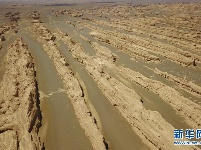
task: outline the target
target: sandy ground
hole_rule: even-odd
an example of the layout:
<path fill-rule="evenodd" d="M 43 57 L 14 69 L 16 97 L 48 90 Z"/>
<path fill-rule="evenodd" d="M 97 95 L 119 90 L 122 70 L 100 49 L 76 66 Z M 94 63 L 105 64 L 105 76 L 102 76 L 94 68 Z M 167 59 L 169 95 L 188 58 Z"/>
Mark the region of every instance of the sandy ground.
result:
<path fill-rule="evenodd" d="M 174 129 L 201 129 L 201 123 L 201 21 L 201 3 L 182 3 L 142 5 L 119 4 L 117 5 L 111 4 L 70 6 L 44 6 L 8 5 L 0 6 L 0 130 L 0 149 L 4 150 L 11 149 L 37 149 L 60 150 L 69 149 L 76 150 L 80 149 L 85 150 L 95 149 L 99 150 L 108 149 L 113 150 L 153 149 L 170 150 L 177 149 L 200 149 L 200 146 L 174 146 Z"/>
<path fill-rule="evenodd" d="M 1 149 L 42 149 L 42 143 L 38 134 L 39 129 L 41 125 L 41 114 L 39 104 L 39 99 L 38 88 L 33 60 L 27 46 L 24 42 L 22 38 L 18 38 L 8 49 L 8 51 L 5 57 L 6 71 L 4 75 L 3 79 L 0 85 L 1 105 L 1 111 L 0 109 L 1 114 L 0 119 L 1 117 L 1 124 L 0 128 L 1 134 L 0 138 L 1 144 Z"/>

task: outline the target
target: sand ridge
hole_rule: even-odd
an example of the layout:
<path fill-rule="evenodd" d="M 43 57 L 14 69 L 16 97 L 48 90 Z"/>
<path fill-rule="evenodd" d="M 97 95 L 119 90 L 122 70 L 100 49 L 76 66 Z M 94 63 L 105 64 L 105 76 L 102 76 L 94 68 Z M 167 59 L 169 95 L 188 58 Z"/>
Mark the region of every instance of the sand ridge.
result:
<path fill-rule="evenodd" d="M 32 57 L 30 53 L 26 44 L 24 43 L 22 38 L 18 38 L 8 49 L 8 52 L 5 58 L 6 67 L 6 71 L 2 81 L 0 85 L 0 98 L 1 104 L 0 102 L 1 107 L 0 111 L 1 113 L 0 118 L 0 136 L 1 146 L 0 144 L 1 149 L 29 149 L 31 150 L 42 149 L 43 145 L 38 135 L 38 131 L 41 125 L 41 117 L 39 103 L 39 99 L 37 83 L 36 78 L 36 73 Z"/>

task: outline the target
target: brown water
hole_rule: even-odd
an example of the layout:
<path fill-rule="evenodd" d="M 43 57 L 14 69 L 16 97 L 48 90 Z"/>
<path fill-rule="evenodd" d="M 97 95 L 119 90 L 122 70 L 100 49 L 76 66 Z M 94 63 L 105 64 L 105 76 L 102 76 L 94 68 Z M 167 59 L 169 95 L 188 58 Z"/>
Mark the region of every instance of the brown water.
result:
<path fill-rule="evenodd" d="M 124 149 L 131 150 L 134 148 L 138 149 L 142 149 L 144 148 L 148 149 L 142 142 L 140 138 L 132 131 L 131 127 L 128 122 L 124 119 L 118 111 L 109 101 L 103 94 L 100 90 L 97 85 L 94 81 L 88 74 L 85 70 L 83 66 L 79 64 L 72 58 L 71 54 L 64 43 L 60 42 L 60 46 L 59 48 L 61 52 L 65 57 L 75 72 L 79 74 L 79 75 L 83 81 L 87 90 L 88 96 L 90 101 L 96 110 L 99 116 L 103 130 L 103 132 L 110 145 L 109 146 L 110 149 L 120 150 Z"/>
<path fill-rule="evenodd" d="M 73 107 L 70 100 L 66 94 L 58 90 L 63 88 L 63 83 L 61 79 L 57 73 L 55 66 L 53 62 L 44 51 L 42 45 L 31 38 L 25 34 L 23 34 L 24 41 L 27 43 L 32 53 L 36 67 L 37 73 L 37 78 L 39 85 L 40 93 L 42 92 L 46 95 L 51 94 L 49 93 L 54 92 L 54 94 L 48 97 L 41 99 L 43 120 L 42 123 L 43 125 L 41 133 L 45 136 L 45 147 L 49 150 L 56 150 L 54 149 L 63 150 L 67 148 L 67 147 L 73 150 L 83 149 L 84 150 L 88 150 L 93 149 L 89 140 L 85 135 L 83 130 L 80 126 L 75 114 Z"/>
<path fill-rule="evenodd" d="M 117 73 L 111 73 L 114 77 L 118 78 L 118 79 L 129 87 L 133 89 L 139 94 L 143 101 L 143 105 L 146 109 L 155 111 L 159 112 L 164 119 L 171 124 L 174 128 L 179 129 L 179 128 L 188 129 L 191 127 L 185 123 L 183 118 L 177 114 L 177 112 L 167 103 L 160 97 L 156 94 L 151 91 L 147 90 L 148 89 L 143 88 L 135 83 L 129 82 L 124 82 L 128 80 L 127 79 L 120 75 L 117 75 Z"/>

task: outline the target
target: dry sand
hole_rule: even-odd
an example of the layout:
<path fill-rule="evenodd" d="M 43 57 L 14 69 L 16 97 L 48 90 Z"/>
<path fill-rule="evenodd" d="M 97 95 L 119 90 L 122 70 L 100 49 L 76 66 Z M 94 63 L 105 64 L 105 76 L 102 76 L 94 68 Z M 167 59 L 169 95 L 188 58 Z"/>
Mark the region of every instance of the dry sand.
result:
<path fill-rule="evenodd" d="M 41 114 L 39 105 L 40 105 L 39 97 L 38 92 L 38 87 L 36 79 L 36 73 L 34 65 L 33 60 L 26 44 L 24 43 L 22 38 L 18 38 L 8 49 L 4 62 L 6 66 L 6 71 L 2 81 L 0 85 L 1 105 L 0 114 L 1 112 L 0 119 L 1 117 L 0 129 L 1 133 L 0 138 L 1 144 L 0 149 L 29 149 L 31 150 L 42 149 L 42 143 L 38 134 L 39 129 L 41 125 Z"/>

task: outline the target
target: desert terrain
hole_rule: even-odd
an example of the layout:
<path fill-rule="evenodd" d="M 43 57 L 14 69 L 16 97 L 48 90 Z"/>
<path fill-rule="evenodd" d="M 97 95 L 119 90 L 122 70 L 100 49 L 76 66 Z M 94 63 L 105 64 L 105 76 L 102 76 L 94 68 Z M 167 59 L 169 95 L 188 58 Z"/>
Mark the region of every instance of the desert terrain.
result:
<path fill-rule="evenodd" d="M 201 146 L 174 146 L 174 129 L 201 129 L 201 3 L 173 3 L 138 5 L 130 3 L 95 3 L 79 5 L 73 4 L 36 5 L 10 4 L 5 2 L 0 4 L 0 150 L 16 150 L 20 149 L 39 150 L 131 150 L 199 150 Z"/>

